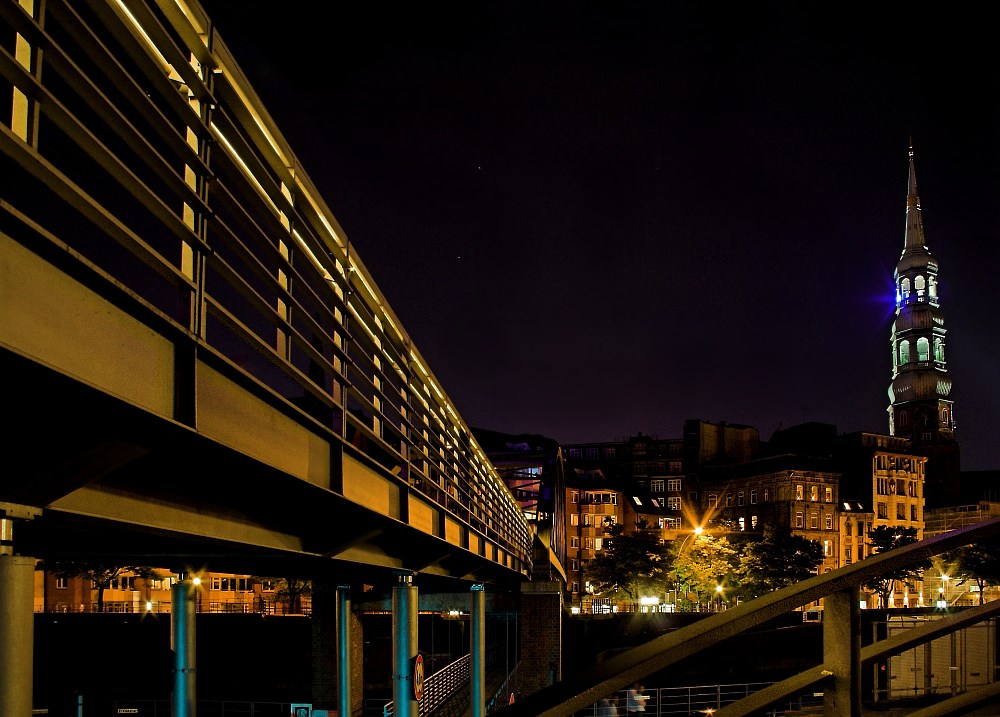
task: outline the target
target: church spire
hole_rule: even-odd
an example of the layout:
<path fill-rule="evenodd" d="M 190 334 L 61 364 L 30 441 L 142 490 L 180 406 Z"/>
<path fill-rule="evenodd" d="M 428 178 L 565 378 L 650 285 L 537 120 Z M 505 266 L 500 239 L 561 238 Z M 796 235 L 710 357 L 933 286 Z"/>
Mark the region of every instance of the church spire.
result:
<path fill-rule="evenodd" d="M 923 224 L 915 171 L 913 146 L 911 140 L 909 148 L 909 164 L 908 191 L 906 203 L 906 225 L 904 241 L 904 249 L 917 248 L 922 248 L 926 249 Z"/>
<path fill-rule="evenodd" d="M 914 452 L 928 456 L 926 483 L 926 506 L 949 505 L 957 496 L 958 448 L 954 435 L 955 426 L 953 402 L 950 397 L 953 379 L 948 375 L 945 350 L 945 324 L 938 293 L 938 263 L 927 248 L 916 179 L 912 140 L 909 151 L 904 247 L 895 270 L 895 288 L 896 308 L 891 337 L 893 378 L 888 391 L 890 403 L 888 409 L 890 434 L 907 437 Z"/>

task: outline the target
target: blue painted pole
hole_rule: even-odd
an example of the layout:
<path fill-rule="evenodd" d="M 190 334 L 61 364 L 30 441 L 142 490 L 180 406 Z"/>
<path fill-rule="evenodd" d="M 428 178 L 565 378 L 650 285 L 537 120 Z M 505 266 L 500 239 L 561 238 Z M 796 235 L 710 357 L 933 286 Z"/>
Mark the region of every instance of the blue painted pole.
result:
<path fill-rule="evenodd" d="M 399 574 L 399 583 L 392 591 L 393 665 L 392 683 L 393 687 L 393 707 L 394 717 L 417 717 L 419 706 L 414 694 L 413 661 L 417 654 L 417 613 L 418 601 L 417 588 L 412 585 L 413 573 Z"/>
<path fill-rule="evenodd" d="M 192 581 L 183 578 L 172 585 L 171 630 L 171 646 L 173 653 L 173 689 L 171 703 L 171 717 L 196 717 L 196 647 L 195 624 L 196 588 Z"/>
<path fill-rule="evenodd" d="M 483 584 L 475 584 L 471 587 L 470 596 L 470 614 L 471 630 L 470 643 L 471 665 L 470 683 L 471 701 L 471 717 L 485 717 L 485 593 Z"/>

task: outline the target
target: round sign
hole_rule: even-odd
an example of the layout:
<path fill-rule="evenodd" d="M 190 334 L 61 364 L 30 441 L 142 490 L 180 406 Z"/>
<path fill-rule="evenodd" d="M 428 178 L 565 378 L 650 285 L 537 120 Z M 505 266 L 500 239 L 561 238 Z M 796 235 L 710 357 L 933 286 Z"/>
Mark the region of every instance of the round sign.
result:
<path fill-rule="evenodd" d="M 418 653 L 413 659 L 413 685 L 414 699 L 418 701 L 422 698 L 424 683 L 424 663 L 422 655 Z"/>

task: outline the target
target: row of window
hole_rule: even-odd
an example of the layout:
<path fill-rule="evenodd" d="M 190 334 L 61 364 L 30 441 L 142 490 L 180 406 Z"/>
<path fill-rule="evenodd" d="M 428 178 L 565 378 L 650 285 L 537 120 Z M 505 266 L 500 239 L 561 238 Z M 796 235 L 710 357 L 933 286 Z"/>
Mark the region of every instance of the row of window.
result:
<path fill-rule="evenodd" d="M 911 284 L 908 277 L 902 277 L 897 288 L 896 302 L 898 306 L 901 301 L 908 301 L 915 297 L 918 302 L 925 301 L 925 294 L 932 299 L 936 299 L 937 295 L 937 279 L 932 275 L 928 276 L 926 281 L 924 275 L 918 275 L 914 278 L 911 292 Z"/>
<path fill-rule="evenodd" d="M 725 495 L 725 507 L 733 507 L 735 500 L 735 505 L 744 506 L 746 491 L 738 491 L 735 495 L 731 492 Z M 813 502 L 819 502 L 820 485 L 810 485 L 809 500 Z M 833 486 L 824 486 L 823 496 L 826 503 L 834 503 Z M 795 487 L 795 500 L 800 501 L 805 500 L 805 486 L 798 483 Z M 709 508 L 717 507 L 719 502 L 719 495 L 710 493 L 707 497 Z M 759 502 L 758 489 L 750 489 L 749 494 L 749 503 L 753 505 Z M 763 502 L 768 502 L 771 498 L 770 488 L 763 488 L 762 493 Z"/>
<path fill-rule="evenodd" d="M 650 482 L 650 490 L 655 493 L 667 491 L 670 492 L 680 492 L 682 489 L 682 479 L 676 478 L 672 479 L 652 479 Z"/>
<path fill-rule="evenodd" d="M 599 551 L 603 549 L 605 541 L 605 539 L 601 537 L 584 536 L 582 540 L 583 548 L 586 550 L 594 550 Z M 570 538 L 570 549 L 579 549 L 581 545 L 581 538 L 574 536 Z"/>
<path fill-rule="evenodd" d="M 888 505 L 884 502 L 878 502 L 876 505 L 876 513 L 878 518 L 883 519 L 888 519 Z M 896 505 L 896 518 L 900 520 L 907 520 L 907 504 L 900 503 Z M 919 520 L 919 511 L 916 505 L 911 504 L 909 507 L 909 520 L 915 522 Z"/>
<path fill-rule="evenodd" d="M 800 510 L 795 512 L 794 519 L 794 528 L 805 528 L 805 516 L 804 512 Z M 809 529 L 820 529 L 820 515 L 814 511 L 809 514 Z M 833 529 L 833 513 L 824 513 L 822 517 L 823 519 L 823 529 L 828 530 Z"/>
<path fill-rule="evenodd" d="M 898 343 L 898 361 L 896 354 L 893 354 L 894 360 L 894 365 L 903 366 L 911 361 L 911 345 L 909 340 L 904 339 Z M 916 361 L 921 362 L 929 362 L 931 354 L 931 345 L 926 337 L 919 337 L 916 342 Z M 944 362 L 944 345 L 941 338 L 937 337 L 933 339 L 933 354 L 935 362 Z"/>
<path fill-rule="evenodd" d="M 911 497 L 919 497 L 919 482 L 915 480 L 908 480 L 900 478 L 896 479 L 885 477 L 878 477 L 876 481 L 876 492 L 880 495 L 907 495 Z"/>
<path fill-rule="evenodd" d="M 617 493 L 613 492 L 599 491 L 587 491 L 583 493 L 582 499 L 579 491 L 571 491 L 571 504 L 578 504 L 582 502 L 586 504 L 617 504 Z"/>

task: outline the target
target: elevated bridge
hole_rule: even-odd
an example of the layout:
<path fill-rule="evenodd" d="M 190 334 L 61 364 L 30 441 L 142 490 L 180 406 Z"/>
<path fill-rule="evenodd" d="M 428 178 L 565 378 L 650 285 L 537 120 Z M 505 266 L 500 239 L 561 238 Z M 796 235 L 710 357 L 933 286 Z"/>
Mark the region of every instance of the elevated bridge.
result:
<path fill-rule="evenodd" d="M 255 574 L 324 576 L 338 586 L 393 584 L 418 574 L 421 587 L 448 586 L 454 590 L 492 583 L 516 587 L 531 574 L 531 534 L 523 514 L 396 315 L 201 7 L 193 0 L 2 0 L 0 9 L 0 367 L 5 379 L 5 471 L 0 487 L 0 590 L 25 583 L 17 558 L 102 561 Z M 26 642 L 15 620 L 5 628 L 4 637 Z"/>

